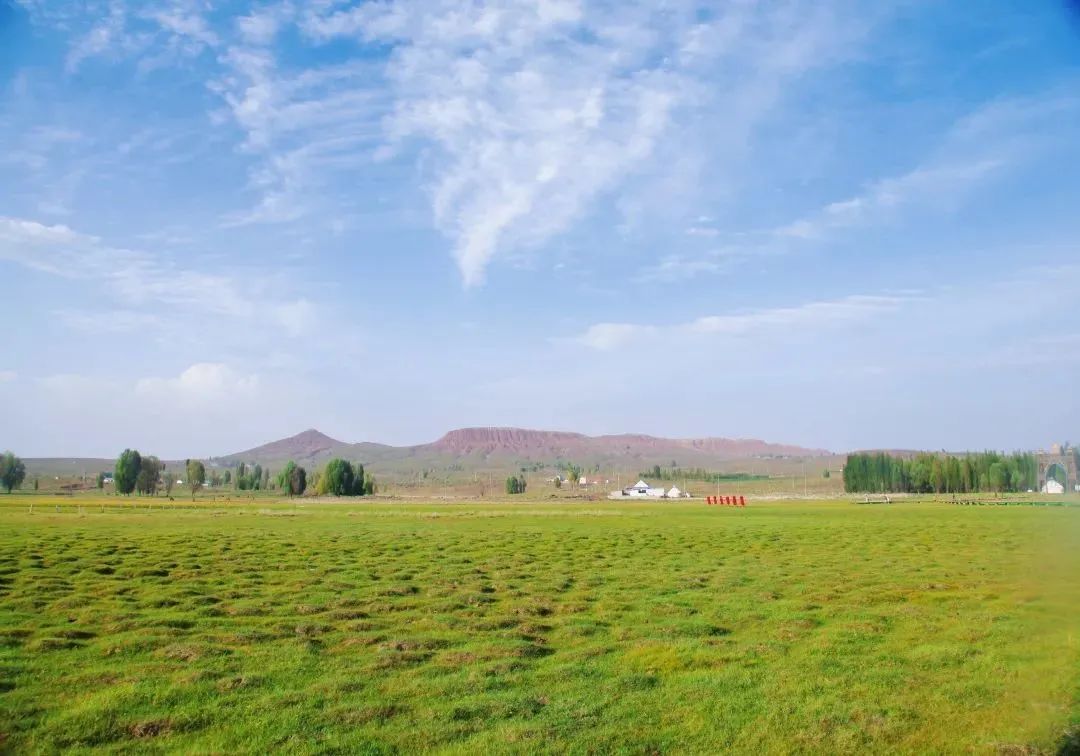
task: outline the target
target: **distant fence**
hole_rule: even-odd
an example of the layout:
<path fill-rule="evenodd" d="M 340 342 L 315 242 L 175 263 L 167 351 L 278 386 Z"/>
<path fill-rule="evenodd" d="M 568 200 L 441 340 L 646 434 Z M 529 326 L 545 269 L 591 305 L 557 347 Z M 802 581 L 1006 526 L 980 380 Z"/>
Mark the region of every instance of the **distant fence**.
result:
<path fill-rule="evenodd" d="M 999 499 L 973 499 L 969 500 L 958 500 L 951 503 L 960 506 L 1030 506 L 1053 507 L 1069 507 L 1080 506 L 1080 504 L 1066 500 L 1021 500 Z"/>
<path fill-rule="evenodd" d="M 714 506 L 737 506 L 746 507 L 745 497 L 741 495 L 737 496 L 732 495 L 730 496 L 707 496 L 706 501 L 707 505 Z"/>

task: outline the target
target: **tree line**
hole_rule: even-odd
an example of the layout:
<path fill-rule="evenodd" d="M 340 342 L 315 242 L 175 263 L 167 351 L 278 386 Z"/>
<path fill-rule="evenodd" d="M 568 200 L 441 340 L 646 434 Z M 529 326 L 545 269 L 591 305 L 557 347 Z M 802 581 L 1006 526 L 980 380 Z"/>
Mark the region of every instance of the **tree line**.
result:
<path fill-rule="evenodd" d="M 1015 453 L 1010 455 L 988 451 L 960 456 L 941 454 L 919 454 L 909 459 L 882 453 L 861 453 L 849 455 L 843 470 L 844 490 L 850 493 L 947 493 L 1020 492 L 1036 488 L 1038 484 L 1038 465 L 1035 455 L 1028 453 Z"/>
<path fill-rule="evenodd" d="M 375 479 L 366 475 L 363 465 L 359 463 L 354 464 L 341 458 L 330 459 L 323 471 L 315 473 L 314 487 L 317 495 L 354 496 L 372 495 L 375 491 Z"/>
<path fill-rule="evenodd" d="M 377 489 L 374 477 L 366 474 L 362 464 L 336 458 L 330 460 L 323 470 L 315 472 L 310 481 L 306 469 L 290 460 L 276 476 L 272 476 L 270 470 L 257 463 L 250 465 L 240 462 L 234 472 L 225 469 L 223 477 L 216 470 L 211 473 L 211 485 L 232 484 L 237 490 L 250 491 L 280 489 L 289 496 L 301 496 L 311 488 L 318 495 L 353 496 L 373 495 Z M 174 477 L 166 471 L 163 463 L 156 456 L 143 456 L 137 450 L 125 449 L 117 459 L 113 477 L 116 492 L 127 495 L 134 493 L 155 496 L 162 484 L 167 494 L 171 494 Z M 207 477 L 204 463 L 198 460 L 186 460 L 187 481 L 193 495 L 206 484 Z M 104 478 L 104 472 L 98 476 L 98 487 L 103 488 Z"/>
<path fill-rule="evenodd" d="M 117 457 L 112 477 L 117 494 L 129 495 L 136 492 L 144 495 L 155 496 L 161 486 L 164 490 L 165 494 L 171 496 L 174 482 L 173 476 L 159 458 L 153 455 L 143 456 L 138 450 L 126 449 Z M 196 493 L 206 484 L 206 473 L 203 461 L 185 460 L 186 481 L 193 499 Z M 104 472 L 98 475 L 98 487 L 103 489 L 105 480 Z"/>
<path fill-rule="evenodd" d="M 263 469 L 261 465 L 257 463 L 249 467 L 243 462 L 239 462 L 234 479 L 236 490 L 266 490 L 270 488 L 270 469 Z M 230 482 L 230 471 L 226 471 L 226 484 Z"/>
<path fill-rule="evenodd" d="M 640 477 L 670 482 L 676 482 L 684 480 L 690 480 L 708 482 L 741 481 L 767 479 L 768 476 L 742 472 L 738 473 L 724 473 L 709 471 L 702 468 L 680 468 L 673 463 L 671 467 L 667 468 L 655 464 L 651 470 L 644 471 L 639 474 Z"/>

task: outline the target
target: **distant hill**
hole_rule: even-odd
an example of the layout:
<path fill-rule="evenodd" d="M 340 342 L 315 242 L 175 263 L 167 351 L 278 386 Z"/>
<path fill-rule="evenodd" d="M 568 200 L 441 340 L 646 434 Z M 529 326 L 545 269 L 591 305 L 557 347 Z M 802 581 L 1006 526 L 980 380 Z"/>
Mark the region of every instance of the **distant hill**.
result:
<path fill-rule="evenodd" d="M 339 453 L 348 453 L 352 445 L 332 438 L 314 429 L 310 429 L 293 436 L 220 458 L 224 461 L 233 461 L 258 462 L 283 459 L 305 460 L 317 458 L 321 456 L 333 456 Z"/>
<path fill-rule="evenodd" d="M 413 448 L 436 450 L 457 456 L 514 457 L 537 460 L 554 458 L 593 457 L 597 456 L 636 459 L 669 457 L 668 461 L 689 455 L 720 459 L 737 459 L 760 456 L 825 456 L 830 452 L 750 439 L 702 438 L 696 439 L 670 439 L 637 434 L 609 435 L 592 437 L 576 433 L 507 428 L 480 427 L 454 430 L 433 443 Z"/>
<path fill-rule="evenodd" d="M 635 469 L 656 464 L 667 465 L 674 461 L 684 467 L 713 465 L 719 462 L 753 458 L 810 457 L 829 456 L 828 451 L 750 439 L 705 438 L 691 439 L 669 439 L 637 434 L 593 436 L 569 432 L 531 430 L 518 428 L 477 427 L 452 430 L 433 443 L 400 447 L 374 443 L 348 443 L 334 439 L 314 429 L 251 449 L 215 459 L 217 464 L 230 465 L 242 462 L 274 466 L 291 459 L 303 464 L 317 465 L 337 456 L 389 469 L 458 466 L 464 469 L 499 468 L 524 464 L 552 464 L 562 461 L 572 461 L 583 464 Z"/>

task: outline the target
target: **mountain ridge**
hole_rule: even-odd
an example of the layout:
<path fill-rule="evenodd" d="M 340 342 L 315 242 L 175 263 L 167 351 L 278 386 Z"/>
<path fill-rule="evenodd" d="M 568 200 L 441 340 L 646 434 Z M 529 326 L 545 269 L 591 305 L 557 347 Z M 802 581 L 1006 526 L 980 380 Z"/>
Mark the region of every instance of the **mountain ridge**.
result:
<path fill-rule="evenodd" d="M 451 430 L 430 443 L 407 446 L 394 446 L 370 442 L 351 443 L 335 439 L 313 428 L 294 435 L 215 459 L 226 464 L 242 462 L 276 463 L 288 460 L 319 463 L 336 455 L 374 464 L 415 461 L 446 462 L 451 460 L 551 462 L 561 460 L 614 464 L 621 462 L 636 465 L 646 462 L 664 464 L 675 461 L 684 466 L 707 464 L 711 462 L 759 457 L 818 457 L 831 455 L 830 451 L 754 439 L 714 437 L 688 438 L 669 438 L 633 433 L 592 436 L 576 432 L 540 430 L 514 427 L 478 426 Z"/>

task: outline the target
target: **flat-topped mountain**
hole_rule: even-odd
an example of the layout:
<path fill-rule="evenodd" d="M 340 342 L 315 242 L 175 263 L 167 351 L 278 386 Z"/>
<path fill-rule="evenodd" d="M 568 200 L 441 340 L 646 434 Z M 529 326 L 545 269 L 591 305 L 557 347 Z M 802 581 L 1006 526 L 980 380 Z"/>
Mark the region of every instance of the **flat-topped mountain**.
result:
<path fill-rule="evenodd" d="M 349 443 L 332 438 L 314 429 L 241 452 L 218 458 L 216 462 L 228 464 L 241 462 L 277 465 L 291 459 L 301 463 L 320 464 L 335 456 L 393 469 L 440 467 L 459 465 L 463 468 L 498 467 L 567 461 L 590 465 L 639 467 L 656 464 L 667 465 L 674 461 L 683 466 L 709 466 L 722 461 L 764 457 L 812 457 L 829 455 L 828 451 L 750 439 L 705 438 L 670 439 L 638 434 L 591 436 L 578 433 L 503 427 L 475 427 L 452 430 L 432 443 L 398 447 L 374 443 Z"/>
<path fill-rule="evenodd" d="M 640 434 L 589 436 L 573 432 L 544 431 L 505 427 L 475 427 L 451 431 L 435 442 L 419 447 L 456 455 L 517 456 L 525 458 L 589 456 L 644 457 L 653 455 L 670 456 L 701 455 L 725 459 L 736 459 L 760 456 L 825 456 L 827 451 L 782 444 L 776 444 L 754 439 L 701 438 L 691 439 L 669 439 Z"/>

